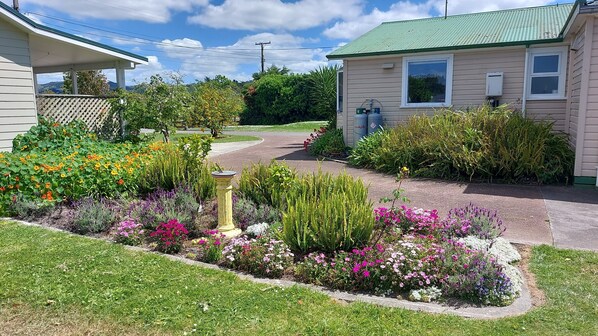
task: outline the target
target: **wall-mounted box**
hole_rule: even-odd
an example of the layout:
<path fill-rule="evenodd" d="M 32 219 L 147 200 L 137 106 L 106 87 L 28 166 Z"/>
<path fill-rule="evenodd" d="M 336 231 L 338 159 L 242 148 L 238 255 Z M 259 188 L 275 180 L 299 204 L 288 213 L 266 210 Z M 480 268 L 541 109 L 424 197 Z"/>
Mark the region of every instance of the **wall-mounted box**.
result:
<path fill-rule="evenodd" d="M 495 72 L 491 73 L 486 73 L 486 97 L 497 97 L 503 95 L 503 72 Z"/>

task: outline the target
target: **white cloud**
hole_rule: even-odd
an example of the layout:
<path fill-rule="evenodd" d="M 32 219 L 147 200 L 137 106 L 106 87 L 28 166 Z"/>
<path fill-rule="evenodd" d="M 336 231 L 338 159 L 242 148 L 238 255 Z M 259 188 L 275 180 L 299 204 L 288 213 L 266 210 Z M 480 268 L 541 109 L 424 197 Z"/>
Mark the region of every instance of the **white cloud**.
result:
<path fill-rule="evenodd" d="M 400 1 L 391 5 L 388 10 L 382 10 L 375 8 L 368 13 L 364 13 L 352 19 L 336 22 L 333 26 L 326 29 L 323 34 L 330 38 L 344 39 L 351 40 L 363 34 L 384 22 L 430 17 L 439 13 L 444 13 L 445 0 L 430 0 L 426 2 L 418 3 L 414 1 Z M 544 5 L 551 3 L 553 1 L 537 0 L 514 0 L 498 1 L 460 0 L 449 0 L 448 11 L 449 15 L 505 9 Z"/>
<path fill-rule="evenodd" d="M 116 20 L 135 20 L 156 23 L 165 23 L 169 21 L 173 12 L 182 11 L 190 12 L 195 8 L 199 6 L 204 6 L 208 4 L 210 0 L 71 0 L 67 1 L 61 0 L 27 0 L 28 5 L 32 4 L 66 13 L 74 17 L 81 18 L 90 18 Z"/>
<path fill-rule="evenodd" d="M 270 45 L 265 46 L 265 66 L 268 67 L 274 64 L 280 67 L 287 66 L 292 72 L 301 73 L 306 72 L 328 63 L 325 57 L 326 52 L 320 49 L 300 49 L 305 42 L 312 42 L 309 40 L 289 34 L 260 33 L 255 35 L 245 36 L 232 45 L 206 48 L 202 46 L 201 42 L 187 38 L 175 40 L 164 40 L 161 44 L 157 45 L 160 49 L 164 50 L 168 57 L 179 60 L 181 64 L 180 72 L 185 75 L 198 80 L 202 80 L 206 77 L 213 77 L 219 74 L 241 81 L 251 79 L 251 73 L 243 72 L 242 69 L 253 68 L 256 73 L 260 68 L 260 47 L 255 45 L 255 41 L 271 41 Z"/>
<path fill-rule="evenodd" d="M 139 65 L 133 70 L 127 70 L 125 76 L 126 81 L 127 85 L 132 85 L 148 81 L 151 76 L 156 74 L 165 75 L 172 72 L 171 70 L 165 69 L 161 62 L 159 60 L 157 56 L 147 56 L 148 60 L 148 65 Z M 110 80 L 115 81 L 111 76 L 107 74 L 107 76 Z"/>
<path fill-rule="evenodd" d="M 203 25 L 214 28 L 245 30 L 265 30 L 272 29 L 284 31 L 307 29 L 325 24 L 335 19 L 354 19 L 362 10 L 362 0 L 301 0 L 293 2 L 284 2 L 280 0 L 262 0 L 258 1 L 236 0 L 226 0 L 220 5 L 208 5 L 198 14 L 189 18 L 189 22 Z"/>

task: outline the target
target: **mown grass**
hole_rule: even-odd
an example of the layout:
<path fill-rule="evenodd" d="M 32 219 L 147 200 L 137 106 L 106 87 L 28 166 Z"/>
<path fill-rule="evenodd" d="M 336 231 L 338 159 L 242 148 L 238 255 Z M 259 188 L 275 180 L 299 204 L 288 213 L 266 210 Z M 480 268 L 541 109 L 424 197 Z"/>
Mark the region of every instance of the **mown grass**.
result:
<path fill-rule="evenodd" d="M 307 121 L 305 122 L 299 122 L 281 125 L 251 125 L 229 126 L 225 128 L 225 132 L 228 131 L 267 132 L 313 132 L 314 130 L 327 125 L 328 121 Z"/>
<path fill-rule="evenodd" d="M 341 304 L 322 294 L 298 287 L 283 289 L 244 281 L 229 273 L 181 263 L 151 253 L 131 251 L 118 245 L 10 222 L 0 222 L 0 280 L 0 328 L 6 327 L 7 315 L 18 315 L 20 309 L 30 317 L 23 319 L 19 328 L 74 318 L 82 334 L 86 325 L 101 327 L 105 334 L 119 334 L 113 329 L 122 327 L 120 334 L 151 333 L 180 334 L 196 328 L 198 334 L 267 335 L 573 335 L 598 335 L 598 257 L 597 253 L 555 249 L 547 245 L 533 248 L 530 268 L 536 275 L 538 284 L 546 293 L 546 304 L 522 316 L 497 320 L 474 320 L 451 316 L 430 314 L 399 309 L 384 308 L 361 303 Z"/>
<path fill-rule="evenodd" d="M 213 143 L 226 143 L 237 142 L 252 141 L 261 140 L 261 138 L 255 136 L 245 135 L 230 135 L 224 134 L 214 140 Z M 188 133 L 176 133 L 170 137 L 170 141 L 175 142 L 184 137 L 192 135 Z M 163 136 L 157 133 L 153 135 L 153 141 L 163 141 Z M 206 132 L 205 134 L 210 134 Z"/>

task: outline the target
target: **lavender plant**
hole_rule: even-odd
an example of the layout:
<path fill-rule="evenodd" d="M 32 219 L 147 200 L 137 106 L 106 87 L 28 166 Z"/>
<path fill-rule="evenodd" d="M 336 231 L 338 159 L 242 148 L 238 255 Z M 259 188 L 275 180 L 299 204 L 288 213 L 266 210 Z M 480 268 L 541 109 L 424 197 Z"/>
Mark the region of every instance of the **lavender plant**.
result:
<path fill-rule="evenodd" d="M 81 234 L 108 232 L 117 219 L 118 207 L 119 206 L 105 199 L 84 198 L 73 203 L 74 212 L 70 229 L 72 231 Z"/>
<path fill-rule="evenodd" d="M 502 221 L 498 215 L 496 210 L 492 210 L 480 207 L 471 203 L 467 206 L 462 208 L 457 208 L 450 210 L 448 215 L 442 223 L 444 235 L 450 237 L 464 237 L 472 235 L 482 239 L 494 239 L 501 236 L 505 229 Z"/>

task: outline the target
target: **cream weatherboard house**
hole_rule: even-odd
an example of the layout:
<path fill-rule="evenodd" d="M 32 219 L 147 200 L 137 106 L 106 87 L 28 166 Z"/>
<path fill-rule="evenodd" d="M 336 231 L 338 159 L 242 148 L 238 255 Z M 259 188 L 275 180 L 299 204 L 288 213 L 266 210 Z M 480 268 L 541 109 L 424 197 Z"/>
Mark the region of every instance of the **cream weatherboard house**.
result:
<path fill-rule="evenodd" d="M 36 78 L 37 74 L 85 70 L 116 69 L 117 84 L 121 87 L 125 87 L 125 69 L 134 69 L 137 64 L 147 64 L 146 58 L 35 23 L 14 9 L 0 1 L 0 151 L 11 151 L 13 138 L 18 134 L 26 132 L 29 128 L 37 123 L 38 106 L 36 100 Z M 91 98 L 85 97 L 71 96 L 73 100 Z M 73 84 L 76 94 L 76 80 Z"/>
<path fill-rule="evenodd" d="M 392 126 L 417 113 L 433 113 L 436 108 L 447 106 L 462 108 L 480 105 L 490 101 L 510 104 L 528 116 L 539 119 L 554 121 L 555 129 L 569 134 L 571 143 L 575 150 L 574 183 L 582 185 L 595 185 L 598 165 L 598 5 L 578 1 L 573 3 L 405 21 L 383 23 L 376 28 L 328 55 L 329 60 L 343 60 L 343 72 L 339 72 L 338 127 L 343 129 L 346 144 L 355 144 L 354 123 L 356 109 L 368 105 L 372 100 L 381 107 L 384 125 Z"/>

